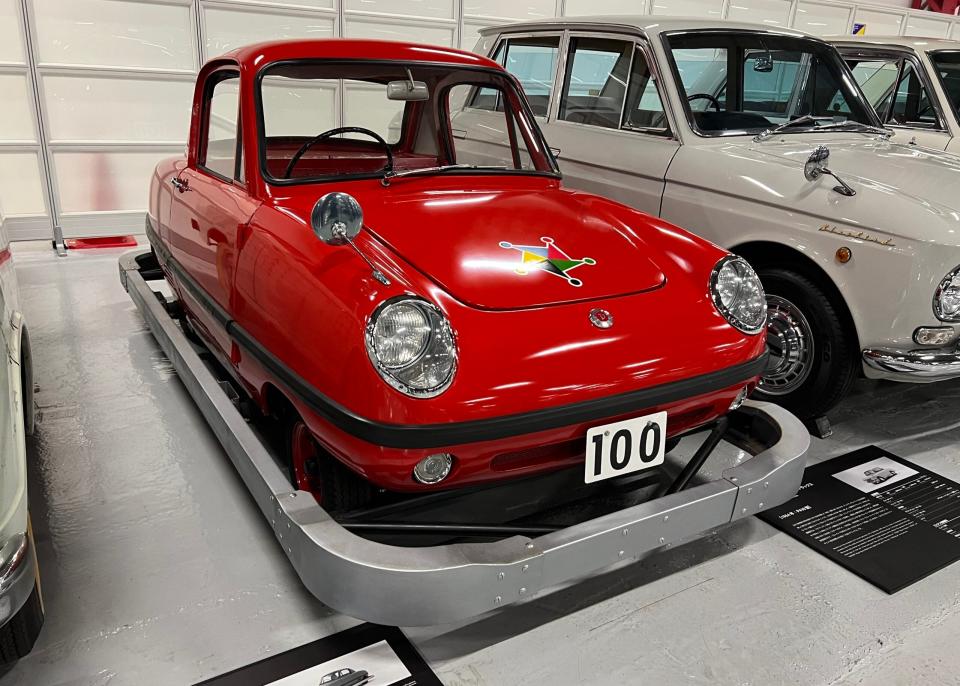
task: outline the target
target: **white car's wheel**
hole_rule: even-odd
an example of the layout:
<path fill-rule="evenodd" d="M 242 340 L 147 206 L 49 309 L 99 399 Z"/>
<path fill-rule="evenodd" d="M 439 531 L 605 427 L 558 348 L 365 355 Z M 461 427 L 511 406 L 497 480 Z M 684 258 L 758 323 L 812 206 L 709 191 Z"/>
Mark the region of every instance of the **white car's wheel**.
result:
<path fill-rule="evenodd" d="M 770 354 L 768 367 L 757 390 L 757 397 L 781 404 L 802 419 L 811 419 L 822 415 L 837 404 L 847 392 L 858 371 L 858 351 L 855 339 L 850 333 L 829 295 L 815 280 L 798 271 L 776 267 L 761 267 L 756 270 L 766 290 L 768 305 L 768 322 L 767 337 Z"/>

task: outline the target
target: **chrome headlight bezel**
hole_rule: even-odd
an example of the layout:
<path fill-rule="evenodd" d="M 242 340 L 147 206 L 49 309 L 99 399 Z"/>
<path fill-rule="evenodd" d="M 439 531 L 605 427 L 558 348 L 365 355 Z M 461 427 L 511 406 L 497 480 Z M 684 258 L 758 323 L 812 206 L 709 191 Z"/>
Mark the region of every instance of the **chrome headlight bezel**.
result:
<path fill-rule="evenodd" d="M 746 260 L 739 256 L 730 254 L 718 261 L 711 273 L 709 283 L 709 295 L 714 306 L 730 325 L 742 332 L 751 335 L 758 334 L 764 330 L 766 322 L 766 302 L 765 295 L 761 281 L 752 267 Z M 744 276 L 754 281 L 758 289 L 763 302 L 760 319 L 756 322 L 746 321 L 729 307 L 723 303 L 718 288 L 718 281 L 721 273 L 729 264 L 741 269 Z"/>
<path fill-rule="evenodd" d="M 423 298 L 411 295 L 403 295 L 384 300 L 372 312 L 366 323 L 364 339 L 368 357 L 381 378 L 393 388 L 410 397 L 417 398 L 433 398 L 447 390 L 454 380 L 458 366 L 458 353 L 455 333 L 446 317 L 438 307 Z M 390 367 L 382 362 L 377 352 L 376 324 L 380 316 L 390 308 L 399 305 L 406 305 L 417 307 L 430 324 L 430 336 L 420 352 L 415 358 L 401 366 Z M 429 387 L 420 387 L 412 385 L 401 375 L 421 362 L 435 345 L 447 346 L 448 354 L 452 356 L 450 368 L 446 378 L 439 384 Z"/>
<path fill-rule="evenodd" d="M 955 288 L 960 288 L 960 284 L 954 285 L 954 279 L 960 276 L 960 264 L 946 274 L 941 280 L 936 289 L 932 300 L 933 312 L 938 320 L 946 322 L 960 322 L 960 309 L 953 315 L 945 314 L 941 300 L 942 296 L 946 290 L 952 286 Z"/>

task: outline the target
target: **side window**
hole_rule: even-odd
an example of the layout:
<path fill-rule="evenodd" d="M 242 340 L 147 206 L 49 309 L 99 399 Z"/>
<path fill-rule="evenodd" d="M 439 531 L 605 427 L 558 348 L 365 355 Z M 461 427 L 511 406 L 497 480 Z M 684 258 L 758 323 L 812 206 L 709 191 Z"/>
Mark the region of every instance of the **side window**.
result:
<path fill-rule="evenodd" d="M 533 113 L 537 116 L 543 117 L 547 116 L 556 70 L 560 39 L 559 35 L 558 36 L 528 37 L 510 39 L 500 44 L 493 58 L 518 79 L 522 86 Z M 502 108 L 494 89 L 480 89 L 471 100 L 471 107 L 492 110 Z"/>
<path fill-rule="evenodd" d="M 239 130 L 238 120 L 239 106 L 239 76 L 234 72 L 219 72 L 212 75 L 206 87 L 205 106 L 205 125 L 201 131 L 201 143 L 198 160 L 199 166 L 229 181 L 237 176 L 238 168 L 238 152 Z"/>
<path fill-rule="evenodd" d="M 650 72 L 645 56 L 637 46 L 634 50 L 634 55 L 627 92 L 626 106 L 623 115 L 622 128 L 630 130 L 637 130 L 652 133 L 667 133 L 668 125 L 661 100 L 656 87 L 656 83 Z"/>
<path fill-rule="evenodd" d="M 897 88 L 892 110 L 888 121 L 892 123 L 917 125 L 932 128 L 937 127 L 938 123 L 935 111 L 930 102 L 927 92 L 912 63 L 906 60 Z"/>
<path fill-rule="evenodd" d="M 559 119 L 608 128 L 620 128 L 626 92 L 626 85 L 633 49 L 632 42 L 599 38 L 575 37 L 570 40 L 570 52 L 567 63 L 565 83 L 560 106 Z"/>
<path fill-rule="evenodd" d="M 848 59 L 855 79 L 871 105 L 882 119 L 886 117 L 889 105 L 890 98 L 893 91 L 899 69 L 899 60 L 892 59 L 865 59 L 854 62 Z"/>

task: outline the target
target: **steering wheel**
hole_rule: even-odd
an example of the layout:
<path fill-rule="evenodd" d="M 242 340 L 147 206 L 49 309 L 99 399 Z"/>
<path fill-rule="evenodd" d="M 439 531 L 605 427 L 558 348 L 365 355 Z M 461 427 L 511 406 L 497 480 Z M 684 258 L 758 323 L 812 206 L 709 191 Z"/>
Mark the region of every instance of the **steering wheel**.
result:
<path fill-rule="evenodd" d="M 388 144 L 379 134 L 367 128 L 350 126 L 352 127 L 341 127 L 328 130 L 316 136 L 305 143 L 300 147 L 291 159 L 287 166 L 282 178 L 289 179 L 294 168 L 306 152 L 312 147 L 321 141 L 336 135 L 347 133 L 358 133 L 371 137 L 382 146 L 386 154 L 387 159 L 387 163 L 383 170 L 385 172 L 389 172 L 393 170 L 394 163 L 392 153 Z"/>
<path fill-rule="evenodd" d="M 705 93 L 696 93 L 688 96 L 687 97 L 688 102 L 698 99 L 706 99 L 710 101 L 714 107 L 717 112 L 721 112 L 721 105 L 718 99 L 712 95 Z"/>

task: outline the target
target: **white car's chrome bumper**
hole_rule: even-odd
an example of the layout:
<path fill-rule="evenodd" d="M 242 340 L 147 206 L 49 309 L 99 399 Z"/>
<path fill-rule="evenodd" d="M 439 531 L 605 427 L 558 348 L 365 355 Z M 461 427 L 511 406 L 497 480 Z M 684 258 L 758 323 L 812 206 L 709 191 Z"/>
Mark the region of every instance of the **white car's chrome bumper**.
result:
<path fill-rule="evenodd" d="M 877 348 L 870 348 L 862 350 L 862 356 L 865 364 L 872 368 L 888 374 L 902 376 L 907 380 L 913 379 L 917 381 L 934 381 L 960 377 L 960 348 L 953 346 L 948 348 L 908 350 L 897 350 Z"/>

